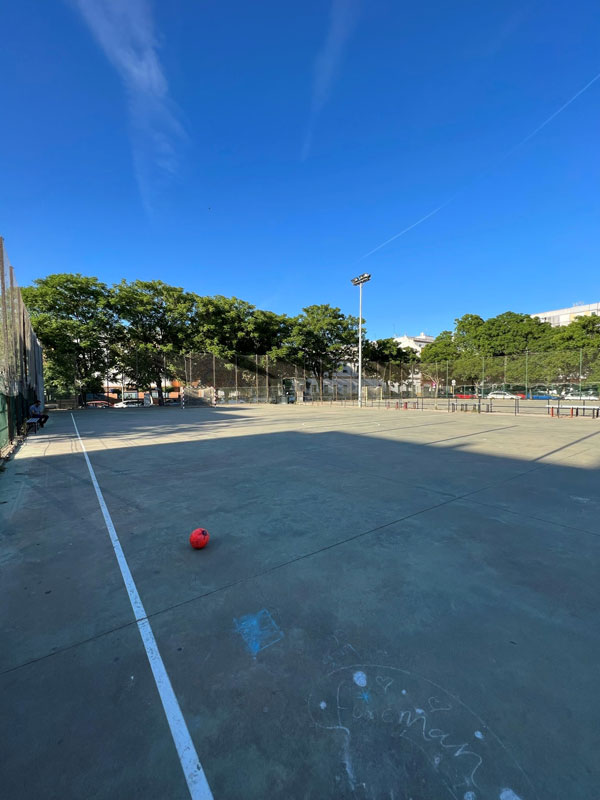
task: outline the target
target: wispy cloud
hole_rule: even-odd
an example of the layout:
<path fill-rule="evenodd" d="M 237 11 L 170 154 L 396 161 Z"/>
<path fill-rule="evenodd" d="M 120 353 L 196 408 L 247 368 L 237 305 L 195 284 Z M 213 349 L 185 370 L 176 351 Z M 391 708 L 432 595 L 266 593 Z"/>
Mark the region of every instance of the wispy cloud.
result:
<path fill-rule="evenodd" d="M 119 74 L 127 94 L 133 157 L 136 176 L 143 203 L 148 211 L 152 210 L 153 202 L 166 180 L 177 173 L 180 149 L 187 136 L 179 120 L 176 105 L 170 100 L 168 85 L 158 54 L 158 43 L 155 35 L 151 8 L 148 0 L 72 0 L 109 61 Z"/>
<path fill-rule="evenodd" d="M 472 179 L 453 194 L 445 201 L 417 220 L 361 256 L 355 264 L 369 257 L 389 244 L 407 233 L 438 213 L 475 184 L 485 177 L 494 169 L 499 166 L 533 138 L 574 102 L 595 83 L 600 80 L 600 73 L 598 73 L 532 131 L 492 162 Z"/>
<path fill-rule="evenodd" d="M 302 149 L 302 160 L 307 158 L 311 148 L 315 127 L 320 113 L 329 99 L 342 62 L 346 45 L 357 23 L 359 12 L 360 0 L 332 0 L 329 27 L 326 39 L 315 60 L 312 101 L 307 130 Z"/>

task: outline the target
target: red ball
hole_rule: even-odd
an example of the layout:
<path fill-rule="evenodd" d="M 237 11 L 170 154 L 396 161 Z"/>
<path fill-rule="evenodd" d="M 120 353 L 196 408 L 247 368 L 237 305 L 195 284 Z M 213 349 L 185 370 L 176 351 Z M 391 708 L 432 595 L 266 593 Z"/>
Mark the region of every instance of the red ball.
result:
<path fill-rule="evenodd" d="M 208 532 L 202 528 L 198 528 L 191 532 L 190 539 L 189 539 L 191 546 L 195 549 L 200 549 L 204 548 L 207 544 L 210 538 Z"/>

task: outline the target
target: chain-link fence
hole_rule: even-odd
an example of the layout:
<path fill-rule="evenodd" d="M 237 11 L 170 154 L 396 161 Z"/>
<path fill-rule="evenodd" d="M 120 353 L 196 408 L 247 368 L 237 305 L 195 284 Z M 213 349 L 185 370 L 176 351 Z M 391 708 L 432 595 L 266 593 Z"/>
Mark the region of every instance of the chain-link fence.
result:
<path fill-rule="evenodd" d="M 597 399 L 600 394 L 600 350 L 596 348 L 580 348 L 571 350 L 554 350 L 540 353 L 530 352 L 503 356 L 487 357 L 475 355 L 465 355 L 455 360 L 420 364 L 423 393 L 445 397 L 458 397 L 464 399 L 485 398 L 492 394 L 512 395 L 521 399 L 554 399 L 562 397 Z"/>
<path fill-rule="evenodd" d="M 14 271 L 8 260 L 2 237 L 0 237 L 0 455 L 7 450 L 21 431 L 28 414 L 28 408 L 35 398 L 43 399 L 43 372 L 41 347 L 31 325 L 29 315 L 23 303 L 20 290 L 16 282 Z"/>
<path fill-rule="evenodd" d="M 571 406 L 600 406 L 600 350 L 595 347 L 493 357 L 465 355 L 453 361 L 386 363 L 363 361 L 362 405 L 406 409 L 546 414 L 556 403 L 569 412 Z M 336 363 L 300 354 L 293 362 L 256 354 L 238 354 L 225 359 L 209 353 L 172 354 L 162 353 L 152 355 L 153 370 L 143 378 L 141 367 L 147 352 L 128 357 L 129 362 L 140 366 L 140 371 L 130 375 L 112 372 L 111 384 L 102 395 L 88 396 L 88 401 L 110 404 L 120 401 L 133 405 L 149 402 L 170 404 L 181 403 L 188 406 L 248 403 L 324 403 L 354 405 L 358 404 L 358 360 Z"/>
<path fill-rule="evenodd" d="M 545 401 L 563 399 L 594 401 L 600 396 L 600 349 L 583 348 L 576 350 L 529 353 L 498 357 L 464 356 L 453 361 L 394 363 L 363 362 L 362 403 L 372 405 L 418 399 L 436 402 L 444 400 L 496 400 L 518 400 Z M 160 360 L 161 386 L 159 391 L 156 379 L 143 386 L 139 376 L 120 375 L 121 386 L 116 385 L 111 399 L 124 399 L 132 402 L 148 391 L 157 402 L 160 393 L 170 402 L 182 400 L 189 405 L 213 405 L 217 403 L 277 403 L 332 402 L 358 403 L 358 375 L 357 362 L 332 364 L 320 359 L 299 357 L 295 362 L 274 359 L 266 355 L 236 355 L 225 359 L 209 353 L 192 353 L 185 355 L 164 355 Z"/>
<path fill-rule="evenodd" d="M 273 359 L 266 355 L 238 355 L 226 360 L 210 354 L 195 353 L 170 360 L 169 365 L 171 380 L 187 404 L 250 403 L 358 402 L 358 376 L 357 365 L 353 363 L 331 365 L 320 359 L 299 359 L 294 362 Z M 366 363 L 363 367 L 362 391 L 364 400 L 399 398 L 415 392 L 418 376 L 415 366 Z"/>

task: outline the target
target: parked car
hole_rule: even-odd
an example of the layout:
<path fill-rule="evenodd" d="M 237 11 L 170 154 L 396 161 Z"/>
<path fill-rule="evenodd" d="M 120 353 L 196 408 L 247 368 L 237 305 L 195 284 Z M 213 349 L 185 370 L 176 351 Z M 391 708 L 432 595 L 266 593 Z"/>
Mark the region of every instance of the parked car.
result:
<path fill-rule="evenodd" d="M 597 401 L 600 399 L 597 395 L 589 394 L 570 393 L 565 395 L 563 399 L 566 400 L 575 400 L 582 401 L 584 400 Z"/>
<path fill-rule="evenodd" d="M 487 396 L 488 399 L 517 399 L 518 396 L 509 392 L 499 390 L 490 392 Z"/>
<path fill-rule="evenodd" d="M 124 400 L 114 404 L 114 408 L 123 408 L 138 407 L 143 406 L 143 400 L 137 399 L 130 399 L 128 400 Z"/>
<path fill-rule="evenodd" d="M 85 405 L 89 408 L 106 408 L 110 407 L 110 403 L 106 401 L 102 400 L 94 400 L 92 401 L 88 401 Z"/>

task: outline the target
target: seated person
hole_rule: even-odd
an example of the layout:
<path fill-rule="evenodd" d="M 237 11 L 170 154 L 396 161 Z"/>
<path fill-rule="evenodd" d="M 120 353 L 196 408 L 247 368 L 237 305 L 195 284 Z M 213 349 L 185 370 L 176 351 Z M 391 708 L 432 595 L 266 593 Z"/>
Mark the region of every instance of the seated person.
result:
<path fill-rule="evenodd" d="M 40 427 L 43 428 L 48 419 L 48 415 L 43 413 L 43 406 L 41 402 L 35 397 L 34 403 L 30 406 L 29 410 L 29 414 L 30 418 L 39 420 Z"/>

